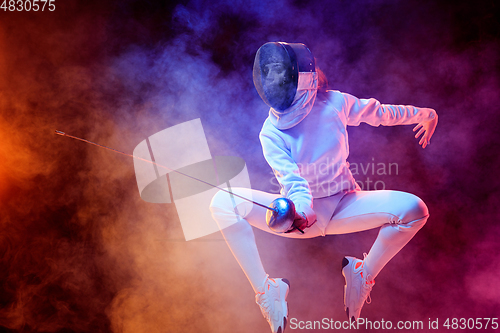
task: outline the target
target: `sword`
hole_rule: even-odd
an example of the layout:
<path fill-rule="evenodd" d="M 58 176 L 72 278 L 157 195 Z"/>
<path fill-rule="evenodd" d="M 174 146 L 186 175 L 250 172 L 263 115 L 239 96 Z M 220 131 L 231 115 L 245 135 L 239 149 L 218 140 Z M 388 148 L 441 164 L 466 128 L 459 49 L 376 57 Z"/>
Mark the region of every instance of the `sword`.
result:
<path fill-rule="evenodd" d="M 81 138 L 67 134 L 64 132 L 55 129 L 55 134 L 67 137 L 87 143 L 102 148 L 133 158 L 146 162 L 176 173 L 192 179 L 203 183 L 212 187 L 220 190 L 235 196 L 271 211 L 278 213 L 278 211 L 276 208 L 272 208 L 239 195 L 215 185 L 181 172 L 167 167 L 159 164 L 155 162 L 138 157 L 103 145 Z"/>

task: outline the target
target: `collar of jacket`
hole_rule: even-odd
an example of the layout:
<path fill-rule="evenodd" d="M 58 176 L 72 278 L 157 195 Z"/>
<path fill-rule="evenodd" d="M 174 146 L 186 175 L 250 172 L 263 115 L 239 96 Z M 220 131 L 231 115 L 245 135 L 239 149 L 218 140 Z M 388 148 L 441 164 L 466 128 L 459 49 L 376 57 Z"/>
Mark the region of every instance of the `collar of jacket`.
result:
<path fill-rule="evenodd" d="M 276 110 L 272 108 L 270 109 L 269 116 L 271 123 L 277 128 L 281 130 L 288 129 L 297 125 L 310 113 L 317 95 L 318 77 L 317 72 L 300 72 L 299 74 L 297 91 L 294 100 L 289 108 L 283 111 Z"/>

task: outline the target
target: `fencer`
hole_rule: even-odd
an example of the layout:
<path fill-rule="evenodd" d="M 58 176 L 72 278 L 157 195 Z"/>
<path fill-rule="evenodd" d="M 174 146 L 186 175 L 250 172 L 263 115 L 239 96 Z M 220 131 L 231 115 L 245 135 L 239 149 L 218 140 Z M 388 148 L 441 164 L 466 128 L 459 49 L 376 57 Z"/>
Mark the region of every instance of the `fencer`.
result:
<path fill-rule="evenodd" d="M 349 320 L 357 320 L 365 301 L 370 302 L 369 296 L 379 272 L 424 225 L 429 217 L 428 208 L 421 199 L 409 193 L 388 190 L 372 191 L 361 190 L 350 170 L 347 160 L 349 153 L 347 126 L 357 126 L 362 122 L 375 126 L 385 126 L 417 124 L 413 130 L 423 149 L 428 145 L 437 125 L 438 117 L 434 109 L 410 106 L 382 104 L 374 99 L 359 99 L 349 94 L 327 89 L 327 80 L 315 64 L 315 59 L 306 45 L 298 43 L 270 42 L 260 47 L 256 54 L 253 71 L 254 84 L 262 100 L 270 107 L 269 114 L 262 127 L 260 138 L 263 154 L 281 187 L 280 195 L 255 190 L 239 188 L 232 190 L 243 196 L 250 196 L 257 202 L 269 205 L 277 198 L 285 197 L 291 200 L 296 211 L 292 228 L 276 234 L 287 238 L 310 238 L 329 235 L 351 233 L 380 227 L 377 238 L 363 259 L 345 255 L 341 264 L 341 271 L 345 279 L 344 294 L 344 306 Z M 288 315 L 287 296 L 290 289 L 290 281 L 280 278 L 270 278 L 263 267 L 255 241 L 252 226 L 273 233 L 266 223 L 266 209 L 244 201 L 236 202 L 223 192 L 218 192 L 213 199 L 210 207 L 214 220 L 225 225 L 234 223 L 221 231 L 229 247 L 248 279 L 255 293 L 256 301 L 273 332 L 282 333 L 286 327 Z"/>

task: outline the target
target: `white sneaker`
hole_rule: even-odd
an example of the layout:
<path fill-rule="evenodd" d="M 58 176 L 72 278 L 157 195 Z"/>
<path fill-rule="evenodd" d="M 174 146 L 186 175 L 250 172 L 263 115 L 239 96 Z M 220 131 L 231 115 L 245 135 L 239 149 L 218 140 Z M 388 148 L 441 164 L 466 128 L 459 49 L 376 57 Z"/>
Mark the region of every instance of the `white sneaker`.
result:
<path fill-rule="evenodd" d="M 256 302 L 260 307 L 262 314 L 269 324 L 273 333 L 283 333 L 287 325 L 288 311 L 288 306 L 286 300 L 289 291 L 290 285 L 289 281 L 285 279 L 272 279 L 267 276 L 262 287 L 258 288 L 256 296 Z"/>
<path fill-rule="evenodd" d="M 360 313 L 364 303 L 370 304 L 371 302 L 370 293 L 375 283 L 371 276 L 367 275 L 364 269 L 364 261 L 356 258 L 347 256 L 343 258 L 342 265 L 342 273 L 345 279 L 344 294 L 344 305 L 347 316 L 350 321 L 355 321 L 360 317 Z"/>

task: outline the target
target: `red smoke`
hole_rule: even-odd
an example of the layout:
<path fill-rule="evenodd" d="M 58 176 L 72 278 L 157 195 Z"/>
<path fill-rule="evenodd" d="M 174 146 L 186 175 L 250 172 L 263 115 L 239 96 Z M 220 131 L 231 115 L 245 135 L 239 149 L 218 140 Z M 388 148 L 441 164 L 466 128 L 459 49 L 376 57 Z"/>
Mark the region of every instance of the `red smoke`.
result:
<path fill-rule="evenodd" d="M 375 97 L 385 102 L 434 107 L 441 118 L 431 146 L 422 151 L 414 140 L 411 128 L 372 128 L 368 126 L 349 128 L 352 162 L 365 165 L 373 161 L 399 164 L 399 174 L 372 179 L 384 181 L 387 187 L 420 195 L 430 208 L 431 218 L 414 240 L 383 270 L 372 294 L 373 304 L 365 307 L 363 315 L 374 320 L 422 320 L 451 317 L 496 317 L 500 304 L 488 285 L 497 273 L 498 234 L 498 151 L 499 59 L 498 21 L 492 4 L 397 2 L 339 2 L 317 1 L 306 5 L 281 2 L 248 1 L 243 4 L 220 1 L 208 4 L 140 1 L 57 1 L 55 12 L 0 12 L 0 327 L 7 331 L 34 332 L 265 332 L 270 328 L 261 315 L 248 282 L 219 234 L 185 243 L 174 205 L 153 205 L 140 200 L 131 159 L 54 134 L 55 129 L 130 153 L 147 136 L 184 121 L 201 117 L 212 155 L 241 156 L 247 163 L 253 188 L 269 191 L 275 188 L 259 145 L 258 132 L 268 112 L 252 86 L 251 67 L 257 47 L 270 40 L 298 41 L 310 46 L 332 87 L 362 97 Z M 340 262 L 343 255 L 361 255 L 373 241 L 377 231 L 301 241 L 284 239 L 256 230 L 257 243 L 269 275 L 291 280 L 290 315 L 301 320 L 344 319 Z"/>

